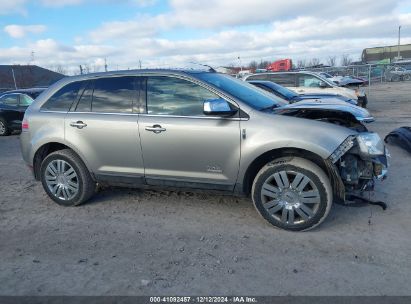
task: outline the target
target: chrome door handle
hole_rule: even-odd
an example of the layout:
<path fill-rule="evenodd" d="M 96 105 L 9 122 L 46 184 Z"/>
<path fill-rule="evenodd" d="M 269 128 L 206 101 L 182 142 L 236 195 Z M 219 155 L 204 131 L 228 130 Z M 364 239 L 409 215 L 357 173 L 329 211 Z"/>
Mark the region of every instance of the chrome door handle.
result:
<path fill-rule="evenodd" d="M 166 130 L 166 129 L 161 127 L 161 125 L 155 124 L 157 125 L 150 126 L 146 126 L 145 129 L 146 131 L 150 131 L 155 133 L 156 134 L 160 134 L 158 133 L 165 132 Z"/>
<path fill-rule="evenodd" d="M 78 122 L 71 122 L 70 125 L 71 127 L 75 127 L 79 129 L 81 129 L 87 126 L 87 124 L 81 121 L 76 121 Z"/>

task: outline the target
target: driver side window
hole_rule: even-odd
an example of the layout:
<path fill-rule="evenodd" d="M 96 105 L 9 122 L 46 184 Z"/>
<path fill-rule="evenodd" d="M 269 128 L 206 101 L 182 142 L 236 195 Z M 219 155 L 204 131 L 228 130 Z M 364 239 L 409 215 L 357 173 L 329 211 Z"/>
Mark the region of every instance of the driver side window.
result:
<path fill-rule="evenodd" d="M 196 116 L 206 116 L 203 112 L 203 104 L 205 100 L 216 99 L 220 98 L 216 94 L 196 84 L 179 78 L 162 76 L 156 77 L 149 77 L 147 81 L 147 113 L 154 115 Z"/>
<path fill-rule="evenodd" d="M 321 87 L 321 83 L 323 83 L 324 82 L 320 79 L 312 75 L 299 75 L 298 80 L 298 86 L 301 87 L 314 87 L 318 88 Z"/>

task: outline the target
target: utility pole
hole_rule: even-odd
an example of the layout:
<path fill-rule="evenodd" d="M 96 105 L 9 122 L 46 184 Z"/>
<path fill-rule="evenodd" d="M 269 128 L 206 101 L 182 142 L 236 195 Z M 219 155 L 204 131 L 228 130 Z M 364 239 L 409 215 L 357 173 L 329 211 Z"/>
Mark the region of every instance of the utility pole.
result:
<path fill-rule="evenodd" d="M 105 59 L 105 66 L 104 64 L 105 70 L 106 73 L 108 71 L 107 60 L 105 57 L 104 61 Z"/>
<path fill-rule="evenodd" d="M 397 60 L 400 60 L 401 59 L 400 54 L 400 38 L 401 28 L 401 24 L 398 29 L 398 51 Z"/>
<path fill-rule="evenodd" d="M 140 59 L 139 62 L 139 69 L 142 69 L 142 63 Z"/>
<path fill-rule="evenodd" d="M 238 58 L 240 65 L 240 69 L 242 73 L 242 65 L 240 56 L 238 56 Z"/>
<path fill-rule="evenodd" d="M 16 78 L 15 77 L 14 69 L 12 67 L 11 71 L 12 69 L 12 74 L 14 82 L 15 88 L 17 90 Z"/>
<path fill-rule="evenodd" d="M 83 75 L 83 70 L 82 65 L 79 65 L 80 70 L 80 74 Z"/>

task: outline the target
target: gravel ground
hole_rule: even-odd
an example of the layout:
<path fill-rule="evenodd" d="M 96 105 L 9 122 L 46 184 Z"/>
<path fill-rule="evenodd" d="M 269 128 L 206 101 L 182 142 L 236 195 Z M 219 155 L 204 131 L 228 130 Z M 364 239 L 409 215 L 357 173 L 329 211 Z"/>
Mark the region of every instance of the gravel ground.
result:
<path fill-rule="evenodd" d="M 101 191 L 86 205 L 73 208 L 60 207 L 47 198 L 40 184 L 34 181 L 21 159 L 18 136 L 0 137 L 0 295 L 231 295 L 235 294 L 258 295 L 411 295 L 411 235 L 410 155 L 396 146 L 389 147 L 392 155 L 389 179 L 377 185 L 374 198 L 387 201 L 390 207 L 385 211 L 375 205 L 357 208 L 335 205 L 326 221 L 314 231 L 299 233 L 280 231 L 265 223 L 256 212 L 249 200 L 216 195 L 166 191 L 144 191 L 125 189 L 106 189 Z M 377 119 L 370 127 L 384 137 L 390 130 L 403 125 L 411 125 L 411 83 L 378 84 L 372 87 L 369 108 Z"/>

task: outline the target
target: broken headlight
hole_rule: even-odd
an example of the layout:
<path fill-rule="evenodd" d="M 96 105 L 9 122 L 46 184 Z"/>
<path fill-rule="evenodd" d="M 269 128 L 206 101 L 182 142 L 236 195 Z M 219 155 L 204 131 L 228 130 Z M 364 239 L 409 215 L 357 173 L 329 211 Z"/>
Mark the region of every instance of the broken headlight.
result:
<path fill-rule="evenodd" d="M 338 159 L 339 159 L 349 150 L 354 146 L 354 141 L 356 137 L 354 136 L 348 136 L 344 141 L 331 155 L 329 158 L 334 164 Z"/>
<path fill-rule="evenodd" d="M 377 133 L 370 133 L 366 132 L 368 133 L 360 133 L 357 137 L 358 146 L 361 154 L 365 156 L 371 156 L 384 155 L 384 146 L 383 142 Z"/>

